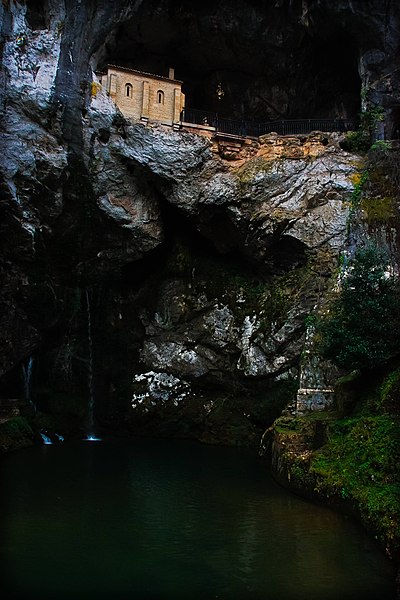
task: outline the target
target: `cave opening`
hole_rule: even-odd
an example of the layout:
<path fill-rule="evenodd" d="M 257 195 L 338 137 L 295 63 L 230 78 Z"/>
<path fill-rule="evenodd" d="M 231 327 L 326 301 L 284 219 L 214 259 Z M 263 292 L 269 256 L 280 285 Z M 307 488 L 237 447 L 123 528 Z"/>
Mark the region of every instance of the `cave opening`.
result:
<path fill-rule="evenodd" d="M 316 21 L 312 32 L 303 27 L 295 10 L 288 14 L 282 6 L 260 7 L 249 1 L 241 4 L 221 0 L 194 6 L 183 0 L 165 0 L 161 3 L 143 3 L 133 17 L 117 25 L 91 61 L 95 69 L 104 71 L 108 63 L 168 77 L 168 67 L 174 67 L 177 79 L 183 81 L 183 91 L 186 96 L 186 107 L 216 112 L 222 116 L 263 122 L 285 118 L 353 118 L 359 113 L 361 82 L 358 70 L 358 51 L 352 32 L 344 31 L 341 24 L 333 22 L 331 33 L 328 40 Z"/>
<path fill-rule="evenodd" d="M 48 25 L 47 7 L 43 0 L 28 0 L 26 3 L 26 19 L 29 26 L 34 30 L 41 30 L 45 29 Z"/>
<path fill-rule="evenodd" d="M 263 264 L 258 264 L 246 257 L 244 253 L 239 250 L 238 233 L 223 213 L 216 217 L 212 217 L 213 227 L 197 226 L 195 222 L 178 208 L 166 202 L 161 202 L 161 208 L 162 220 L 164 225 L 165 239 L 161 244 L 151 251 L 146 253 L 140 260 L 127 264 L 122 268 L 120 282 L 124 285 L 128 285 L 137 288 L 144 284 L 150 275 L 154 280 L 159 280 L 168 273 L 174 274 L 176 270 L 182 275 L 182 265 L 188 267 L 186 275 L 191 278 L 191 271 L 195 263 L 214 264 L 215 268 L 233 270 L 255 280 L 265 280 L 270 276 L 270 272 L 266 270 Z"/>
<path fill-rule="evenodd" d="M 214 270 L 238 275 L 255 285 L 266 283 L 273 277 L 304 266 L 307 261 L 307 251 L 303 243 L 289 235 L 276 234 L 269 240 L 264 240 L 260 252 L 250 252 L 247 248 L 245 236 L 231 220 L 224 210 L 213 210 L 212 214 L 205 213 L 199 216 L 191 217 L 183 213 L 180 209 L 164 200 L 160 203 L 162 219 L 165 235 L 164 241 L 137 261 L 128 263 L 122 267 L 119 277 L 120 285 L 125 288 L 138 289 L 149 284 L 156 287 L 164 277 L 177 275 L 192 278 L 193 267 L 208 270 L 207 277 L 212 279 Z"/>

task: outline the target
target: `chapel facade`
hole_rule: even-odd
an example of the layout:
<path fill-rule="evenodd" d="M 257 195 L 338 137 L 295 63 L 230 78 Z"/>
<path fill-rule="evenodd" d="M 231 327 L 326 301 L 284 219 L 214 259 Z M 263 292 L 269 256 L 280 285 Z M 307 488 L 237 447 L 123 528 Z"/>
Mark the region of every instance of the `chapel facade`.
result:
<path fill-rule="evenodd" d="M 181 91 L 182 81 L 175 79 L 174 69 L 169 68 L 169 78 L 136 70 L 112 65 L 107 65 L 107 72 L 101 74 L 101 84 L 107 91 L 124 116 L 137 121 L 153 121 L 172 126 L 179 123 L 181 112 L 185 105 L 185 96 Z"/>

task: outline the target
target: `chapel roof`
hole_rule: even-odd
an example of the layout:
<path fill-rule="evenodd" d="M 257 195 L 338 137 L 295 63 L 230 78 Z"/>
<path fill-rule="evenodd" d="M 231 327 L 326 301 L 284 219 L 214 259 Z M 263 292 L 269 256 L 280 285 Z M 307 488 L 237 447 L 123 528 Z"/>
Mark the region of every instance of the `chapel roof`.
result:
<path fill-rule="evenodd" d="M 171 82 L 183 84 L 183 81 L 175 79 L 172 79 L 168 77 L 142 71 L 125 67 L 120 66 L 111 64 L 107 64 L 107 69 L 113 69 L 126 72 L 130 72 L 136 74 L 161 80 Z"/>

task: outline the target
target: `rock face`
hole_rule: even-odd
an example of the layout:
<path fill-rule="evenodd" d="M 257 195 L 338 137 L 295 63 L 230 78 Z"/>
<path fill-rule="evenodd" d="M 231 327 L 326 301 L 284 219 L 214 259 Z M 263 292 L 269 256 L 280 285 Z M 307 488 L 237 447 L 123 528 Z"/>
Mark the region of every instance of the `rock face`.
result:
<path fill-rule="evenodd" d="M 2 217 L 0 372 L 3 397 L 21 397 L 23 367 L 30 356 L 35 355 L 34 392 L 40 410 L 84 417 L 89 395 L 94 394 L 97 418 L 109 426 L 127 426 L 135 431 L 195 436 L 205 440 L 251 444 L 293 398 L 304 341 L 305 319 L 328 290 L 346 234 L 347 202 L 353 188 L 351 176 L 358 166 L 356 158 L 341 149 L 338 135 L 317 133 L 280 138 L 273 133 L 232 152 L 226 144 L 183 131 L 127 122 L 97 85 L 91 69 L 134 43 L 125 34 L 130 23 L 142 23 L 152 2 L 71 2 L 62 10 L 57 2 L 1 5 L 3 48 L 1 199 Z M 382 39 L 382 23 L 376 2 L 369 2 L 370 45 Z M 321 21 L 322 12 L 303 3 L 301 28 L 311 32 Z M 343 2 L 344 30 L 357 18 L 367 21 L 364 8 L 354 16 L 351 3 Z M 221 24 L 226 4 L 222 2 L 199 22 Z M 278 1 L 279 20 L 286 16 L 292 28 L 297 9 Z M 380 73 L 385 74 L 396 46 L 391 31 Z M 229 45 L 241 14 L 233 12 L 224 42 Z M 173 8 L 165 1 L 154 11 L 157 19 Z M 183 2 L 176 27 L 193 11 Z M 395 25 L 395 14 L 387 13 L 389 31 Z M 115 46 L 118 23 L 122 38 L 120 50 Z M 258 28 L 247 31 L 249 44 Z M 365 78 L 372 76 L 363 60 Z M 393 112 L 388 105 L 388 123 Z"/>
<path fill-rule="evenodd" d="M 191 107 L 214 110 L 240 118 L 256 118 L 266 120 L 288 117 L 294 118 L 340 116 L 356 116 L 360 108 L 360 90 L 368 91 L 371 101 L 393 112 L 393 119 L 398 122 L 398 40 L 399 9 L 395 2 L 340 0 L 334 3 L 327 0 L 281 0 L 263 3 L 252 1 L 236 3 L 231 0 L 197 3 L 187 1 L 154 0 L 141 3 L 131 17 L 110 31 L 106 46 L 101 47 L 95 56 L 101 68 L 106 62 L 125 64 L 152 72 L 168 73 L 168 66 L 175 66 L 178 75 L 187 85 L 187 100 Z M 222 100 L 217 96 L 216 89 L 220 82 L 224 93 Z"/>

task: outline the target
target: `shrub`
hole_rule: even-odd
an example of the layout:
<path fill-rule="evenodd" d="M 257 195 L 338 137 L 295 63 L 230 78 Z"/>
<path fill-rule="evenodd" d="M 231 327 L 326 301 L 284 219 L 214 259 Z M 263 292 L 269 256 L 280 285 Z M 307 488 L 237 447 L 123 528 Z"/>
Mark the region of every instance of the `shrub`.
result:
<path fill-rule="evenodd" d="M 345 142 L 342 144 L 345 150 L 357 153 L 364 153 L 369 150 L 373 141 L 377 123 L 384 119 L 384 110 L 380 106 L 376 107 L 372 107 L 361 112 L 359 116 L 359 127 L 357 131 L 350 132 L 346 134 Z"/>
<path fill-rule="evenodd" d="M 388 260 L 384 253 L 371 245 L 357 251 L 353 260 L 343 278 L 341 291 L 333 302 L 328 313 L 320 319 L 317 325 L 320 341 L 320 350 L 323 357 L 331 360 L 337 365 L 348 370 L 369 368 L 385 361 L 399 353 L 400 345 L 398 334 L 400 324 L 399 285 L 397 276 L 387 272 L 386 267 Z"/>

